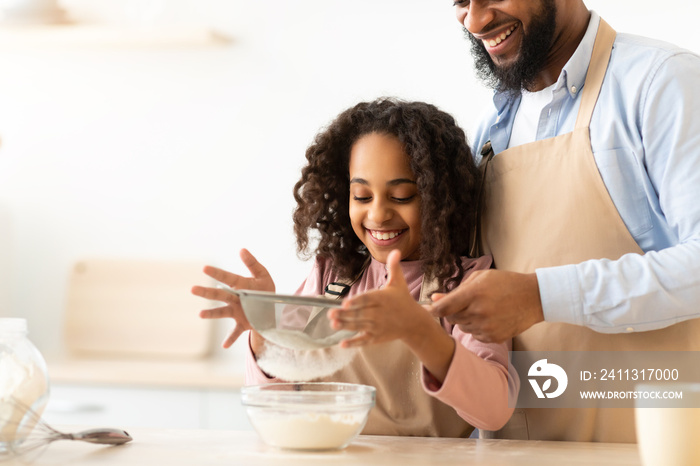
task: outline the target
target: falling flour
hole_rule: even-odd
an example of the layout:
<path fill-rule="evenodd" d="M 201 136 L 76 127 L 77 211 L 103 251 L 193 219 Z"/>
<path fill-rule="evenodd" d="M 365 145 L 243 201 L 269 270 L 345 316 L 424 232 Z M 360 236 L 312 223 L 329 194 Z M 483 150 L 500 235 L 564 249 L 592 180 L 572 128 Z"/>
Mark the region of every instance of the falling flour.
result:
<path fill-rule="evenodd" d="M 267 341 L 264 349 L 257 359 L 258 366 L 267 374 L 288 381 L 307 381 L 329 376 L 341 369 L 351 362 L 357 352 L 357 348 L 342 348 L 337 345 L 329 347 L 321 347 L 306 335 L 298 332 L 275 329 L 260 333 Z M 296 350 L 286 347 L 293 346 L 297 348 L 305 348 Z"/>
<path fill-rule="evenodd" d="M 298 330 L 291 330 L 279 328 L 261 330 L 260 333 L 265 339 L 285 348 L 291 348 L 299 350 L 310 350 L 324 348 L 332 346 L 338 343 L 343 339 L 353 336 L 356 332 L 346 331 L 338 331 L 331 335 L 324 338 L 314 338 L 302 331 Z"/>

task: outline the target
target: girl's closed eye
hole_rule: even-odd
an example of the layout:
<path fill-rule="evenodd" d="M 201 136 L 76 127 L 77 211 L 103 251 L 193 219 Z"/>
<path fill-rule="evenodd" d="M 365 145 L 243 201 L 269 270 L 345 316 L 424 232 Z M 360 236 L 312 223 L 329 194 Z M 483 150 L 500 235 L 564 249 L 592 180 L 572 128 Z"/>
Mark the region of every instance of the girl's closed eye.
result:
<path fill-rule="evenodd" d="M 410 202 L 416 198 L 416 194 L 415 194 L 408 196 L 404 197 L 400 197 L 396 196 L 392 197 L 393 200 L 400 203 L 406 203 Z"/>
<path fill-rule="evenodd" d="M 453 6 L 468 6 L 470 2 L 470 0 L 457 0 L 453 2 Z"/>
<path fill-rule="evenodd" d="M 359 180 L 357 179 L 355 180 L 351 180 L 351 186 L 350 193 L 352 200 L 361 203 L 366 203 L 371 201 L 374 193 L 369 189 L 367 181 L 363 179 Z"/>

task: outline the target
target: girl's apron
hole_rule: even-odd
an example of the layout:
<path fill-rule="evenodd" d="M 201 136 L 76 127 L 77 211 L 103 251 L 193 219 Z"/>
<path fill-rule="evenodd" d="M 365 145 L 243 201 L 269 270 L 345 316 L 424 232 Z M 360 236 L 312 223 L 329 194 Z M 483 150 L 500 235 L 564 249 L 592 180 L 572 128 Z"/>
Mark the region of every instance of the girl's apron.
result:
<path fill-rule="evenodd" d="M 483 248 L 493 255 L 496 269 L 532 273 L 537 268 L 579 263 L 591 259 L 617 259 L 626 253 L 643 254 L 624 224 L 608 193 L 596 166 L 590 142 L 589 125 L 605 74 L 616 33 L 608 24 L 601 20 L 582 94 L 574 132 L 507 149 L 494 157 L 492 153 L 481 162 L 486 171 L 482 228 Z M 514 351 L 675 351 L 700 349 L 700 318 L 655 331 L 620 334 L 602 334 L 581 326 L 543 322 L 535 325 L 514 339 L 513 346 Z M 485 434 L 489 437 L 579 441 L 635 442 L 633 409 L 619 408 L 598 409 L 592 408 L 564 409 L 544 408 L 540 409 L 517 409 L 508 424 L 498 432 Z"/>
<path fill-rule="evenodd" d="M 453 408 L 426 393 L 421 380 L 422 368 L 420 361 L 403 342 L 396 340 L 391 342 L 360 347 L 354 359 L 346 366 L 322 381 L 327 381 L 366 384 L 376 387 L 376 405 L 370 412 L 363 434 L 438 437 L 469 437 L 474 428 L 457 414 Z M 352 282 L 334 283 L 326 287 L 326 297 L 341 297 Z M 426 300 L 437 288 L 437 283 L 424 277 L 419 300 Z"/>

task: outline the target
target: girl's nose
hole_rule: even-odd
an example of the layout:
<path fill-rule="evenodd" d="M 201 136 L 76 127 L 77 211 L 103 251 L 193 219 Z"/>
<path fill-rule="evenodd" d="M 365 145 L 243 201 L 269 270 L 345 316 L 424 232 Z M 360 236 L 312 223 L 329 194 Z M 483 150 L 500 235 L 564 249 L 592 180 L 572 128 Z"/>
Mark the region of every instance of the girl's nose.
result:
<path fill-rule="evenodd" d="M 461 21 L 465 28 L 471 33 L 476 35 L 482 33 L 487 25 L 491 23 L 494 19 L 494 11 L 488 4 L 484 5 L 482 1 L 473 1 L 468 4 L 470 5 L 463 8 L 467 11 L 458 12 L 458 15 L 463 15 Z"/>
<path fill-rule="evenodd" d="M 382 224 L 388 220 L 392 217 L 392 211 L 384 203 L 379 201 L 374 201 L 370 207 L 368 213 L 368 218 L 370 221 L 378 226 Z"/>

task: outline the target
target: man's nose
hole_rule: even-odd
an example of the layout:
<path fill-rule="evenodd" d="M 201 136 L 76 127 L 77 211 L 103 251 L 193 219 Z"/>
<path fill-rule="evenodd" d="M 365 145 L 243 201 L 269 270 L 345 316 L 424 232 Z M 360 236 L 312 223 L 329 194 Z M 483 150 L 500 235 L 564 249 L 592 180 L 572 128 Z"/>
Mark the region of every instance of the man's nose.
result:
<path fill-rule="evenodd" d="M 486 26 L 494 20 L 495 12 L 488 4 L 484 4 L 484 2 L 472 0 L 467 8 L 466 6 L 467 12 L 463 20 L 464 27 L 472 34 L 479 34 L 483 32 Z"/>

